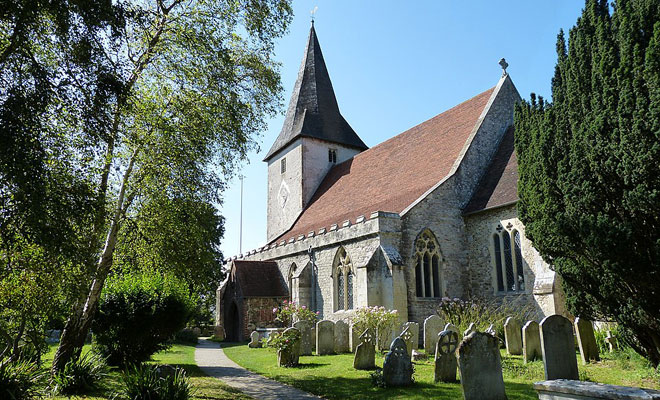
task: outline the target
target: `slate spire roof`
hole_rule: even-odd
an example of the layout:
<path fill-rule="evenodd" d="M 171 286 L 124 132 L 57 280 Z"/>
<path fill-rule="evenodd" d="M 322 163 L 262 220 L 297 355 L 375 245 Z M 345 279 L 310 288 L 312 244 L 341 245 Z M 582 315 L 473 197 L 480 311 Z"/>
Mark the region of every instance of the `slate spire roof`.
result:
<path fill-rule="evenodd" d="M 294 140 L 301 136 L 315 138 L 357 149 L 364 150 L 368 148 L 343 117 L 340 112 L 329 75 L 323 57 L 316 33 L 312 23 L 304 56 L 293 91 L 282 130 L 264 159 L 264 162 L 268 160 Z"/>

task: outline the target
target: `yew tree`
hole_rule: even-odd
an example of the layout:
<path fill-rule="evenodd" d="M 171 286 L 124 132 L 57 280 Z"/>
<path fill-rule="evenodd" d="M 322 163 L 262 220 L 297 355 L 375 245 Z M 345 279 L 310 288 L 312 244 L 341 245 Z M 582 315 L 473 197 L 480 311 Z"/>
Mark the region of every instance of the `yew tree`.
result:
<path fill-rule="evenodd" d="M 552 83 L 552 103 L 532 95 L 531 102 L 522 102 L 515 111 L 516 147 L 519 163 L 519 215 L 526 227 L 526 233 L 543 257 L 561 276 L 569 310 L 577 316 L 617 322 L 625 332 L 625 340 L 654 365 L 660 363 L 660 0 L 618 0 L 613 5 L 603 0 L 588 0 L 575 26 L 570 29 L 567 43 L 563 31 L 559 34 L 556 48 L 557 62 Z"/>

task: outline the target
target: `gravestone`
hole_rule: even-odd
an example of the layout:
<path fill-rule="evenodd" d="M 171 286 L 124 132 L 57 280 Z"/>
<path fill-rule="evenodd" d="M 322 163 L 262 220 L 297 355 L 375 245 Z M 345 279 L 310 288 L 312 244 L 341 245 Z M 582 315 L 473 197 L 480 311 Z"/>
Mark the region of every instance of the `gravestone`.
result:
<path fill-rule="evenodd" d="M 257 331 L 253 331 L 250 335 L 251 340 L 248 345 L 249 348 L 259 348 L 261 347 L 260 336 L 258 332 Z"/>
<path fill-rule="evenodd" d="M 283 367 L 290 367 L 297 366 L 299 362 L 300 350 L 300 331 L 295 328 L 288 328 L 281 334 L 285 337 L 290 337 L 291 341 L 287 347 L 287 348 L 278 350 L 277 354 L 278 366 Z"/>
<path fill-rule="evenodd" d="M 617 348 L 617 344 L 616 337 L 613 336 L 611 331 L 609 329 L 607 332 L 607 337 L 606 335 L 605 341 L 608 345 L 610 354 L 613 350 Z"/>
<path fill-rule="evenodd" d="M 458 335 L 455 331 L 445 330 L 438 334 L 438 339 L 436 343 L 435 358 L 434 382 L 442 381 L 443 382 L 456 382 L 457 362 L 455 352 L 458 345 L 459 344 Z"/>
<path fill-rule="evenodd" d="M 444 328 L 443 330 L 450 330 L 456 332 L 459 337 L 461 337 L 461 333 L 457 327 L 451 323 L 447 323 Z"/>
<path fill-rule="evenodd" d="M 507 400 L 503 379 L 499 347 L 499 341 L 494 337 L 486 333 L 477 332 L 473 332 L 462 341 L 458 348 L 458 362 L 461 379 L 461 384 L 465 400 Z"/>
<path fill-rule="evenodd" d="M 542 358 L 542 354 L 540 338 L 539 324 L 535 321 L 528 321 L 524 326 L 522 330 L 523 336 L 523 360 L 525 364 L 530 361 Z"/>
<path fill-rule="evenodd" d="M 333 354 L 335 345 L 334 334 L 334 330 L 335 322 L 328 320 L 322 320 L 317 323 L 316 328 L 316 345 L 317 355 L 324 355 Z"/>
<path fill-rule="evenodd" d="M 546 380 L 562 379 L 579 380 L 577 361 L 574 344 L 573 331 L 571 321 L 560 315 L 552 315 L 543 319 L 540 325 L 540 334 L 542 354 Z"/>
<path fill-rule="evenodd" d="M 344 320 L 340 320 L 335 323 L 334 329 L 335 351 L 337 353 L 346 353 L 350 352 L 349 343 L 349 326 Z"/>
<path fill-rule="evenodd" d="M 405 322 L 402 326 L 402 331 L 409 327 L 409 331 L 413 334 L 412 341 L 412 348 L 408 349 L 410 353 L 411 353 L 413 349 L 418 349 L 419 347 L 419 333 L 420 327 L 418 323 L 416 322 Z"/>
<path fill-rule="evenodd" d="M 476 332 L 476 327 L 474 323 L 470 323 L 467 329 L 464 331 L 463 336 L 464 337 L 466 337 L 470 335 L 471 333 Z"/>
<path fill-rule="evenodd" d="M 412 363 L 405 343 L 400 336 L 395 338 L 390 347 L 390 351 L 386 355 L 383 366 L 383 376 L 386 386 L 390 387 L 399 386 L 406 386 L 411 384 L 413 371 Z"/>
<path fill-rule="evenodd" d="M 505 343 L 507 351 L 510 355 L 521 355 L 522 353 L 521 323 L 516 319 L 512 317 L 508 317 L 505 322 L 504 327 L 505 339 Z"/>
<path fill-rule="evenodd" d="M 410 329 L 410 326 L 406 326 L 403 331 L 399 336 L 402 339 L 406 345 L 406 349 L 408 354 L 408 358 L 411 359 L 412 355 L 412 347 L 413 334 Z"/>
<path fill-rule="evenodd" d="M 357 347 L 360 343 L 360 333 L 357 328 L 354 324 L 351 324 L 349 328 L 349 343 L 350 351 L 354 354 L 357 348 Z"/>
<path fill-rule="evenodd" d="M 301 344 L 300 355 L 307 356 L 312 355 L 313 350 L 312 333 L 312 323 L 309 321 L 298 321 L 293 324 L 293 327 L 299 330 L 301 334 Z"/>
<path fill-rule="evenodd" d="M 375 349 L 376 341 L 375 332 L 369 328 L 364 331 L 362 335 L 359 336 L 360 344 L 356 348 L 353 366 L 355 369 L 362 370 L 375 369 Z"/>
<path fill-rule="evenodd" d="M 423 327 L 424 327 L 424 349 L 428 355 L 434 354 L 438 338 L 438 334 L 441 332 L 443 327 L 446 323 L 437 315 L 432 315 L 425 319 Z"/>
<path fill-rule="evenodd" d="M 577 317 L 574 324 L 579 348 L 583 365 L 591 361 L 600 361 L 598 346 L 596 342 L 593 326 L 592 322 L 579 317 Z"/>

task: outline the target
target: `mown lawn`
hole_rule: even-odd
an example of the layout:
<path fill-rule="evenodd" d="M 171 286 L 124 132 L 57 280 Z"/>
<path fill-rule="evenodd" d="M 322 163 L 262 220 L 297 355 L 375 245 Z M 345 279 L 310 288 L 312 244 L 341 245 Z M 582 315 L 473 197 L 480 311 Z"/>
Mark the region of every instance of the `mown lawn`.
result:
<path fill-rule="evenodd" d="M 315 356 L 304 356 L 300 358 L 301 365 L 296 368 L 279 368 L 276 364 L 276 351 L 271 348 L 251 349 L 242 344 L 223 344 L 223 348 L 228 357 L 237 363 L 252 371 L 329 399 L 361 398 L 376 399 L 453 399 L 462 398 L 461 384 L 433 383 L 433 363 L 431 359 L 421 362 L 415 362 L 414 385 L 407 388 L 379 388 L 372 385 L 369 371 L 359 371 L 352 368 L 353 354 L 345 354 L 319 357 Z M 582 366 L 578 360 L 581 378 L 604 383 L 660 388 L 659 375 L 637 355 L 619 354 L 613 356 L 607 355 L 602 362 Z M 512 400 L 519 399 L 539 399 L 532 386 L 533 382 L 543 380 L 543 365 L 540 360 L 524 365 L 521 356 L 509 356 L 502 351 L 503 374 L 508 398 Z M 382 367 L 383 355 L 378 354 L 376 360 L 377 367 Z"/>
<path fill-rule="evenodd" d="M 187 375 L 190 379 L 195 391 L 193 399 L 204 400 L 245 400 L 250 398 L 239 391 L 228 386 L 217 379 L 205 375 L 195 363 L 194 356 L 195 349 L 193 345 L 176 344 L 169 349 L 155 354 L 150 362 L 155 363 L 172 365 L 176 367 L 183 367 L 186 371 Z M 85 396 L 75 396 L 74 399 L 97 400 L 104 400 L 111 399 L 118 389 L 120 385 L 120 373 L 118 369 L 113 368 L 98 390 Z M 43 358 L 45 368 L 49 367 L 55 352 L 56 347 L 52 346 L 49 352 Z M 64 396 L 47 397 L 54 400 L 64 400 L 71 398 Z M 89 351 L 90 347 L 85 345 L 83 352 Z"/>

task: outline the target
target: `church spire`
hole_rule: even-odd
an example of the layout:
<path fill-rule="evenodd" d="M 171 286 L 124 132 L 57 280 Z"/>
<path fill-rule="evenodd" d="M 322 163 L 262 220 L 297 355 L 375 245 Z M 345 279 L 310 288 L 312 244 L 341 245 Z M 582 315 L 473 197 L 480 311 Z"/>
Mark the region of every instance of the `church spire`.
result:
<path fill-rule="evenodd" d="M 346 121 L 340 113 L 332 85 L 323 57 L 313 23 L 312 23 L 304 57 L 298 75 L 291 98 L 282 130 L 264 159 L 264 162 L 268 160 L 298 137 L 304 136 L 323 140 L 359 150 L 368 148 Z"/>

